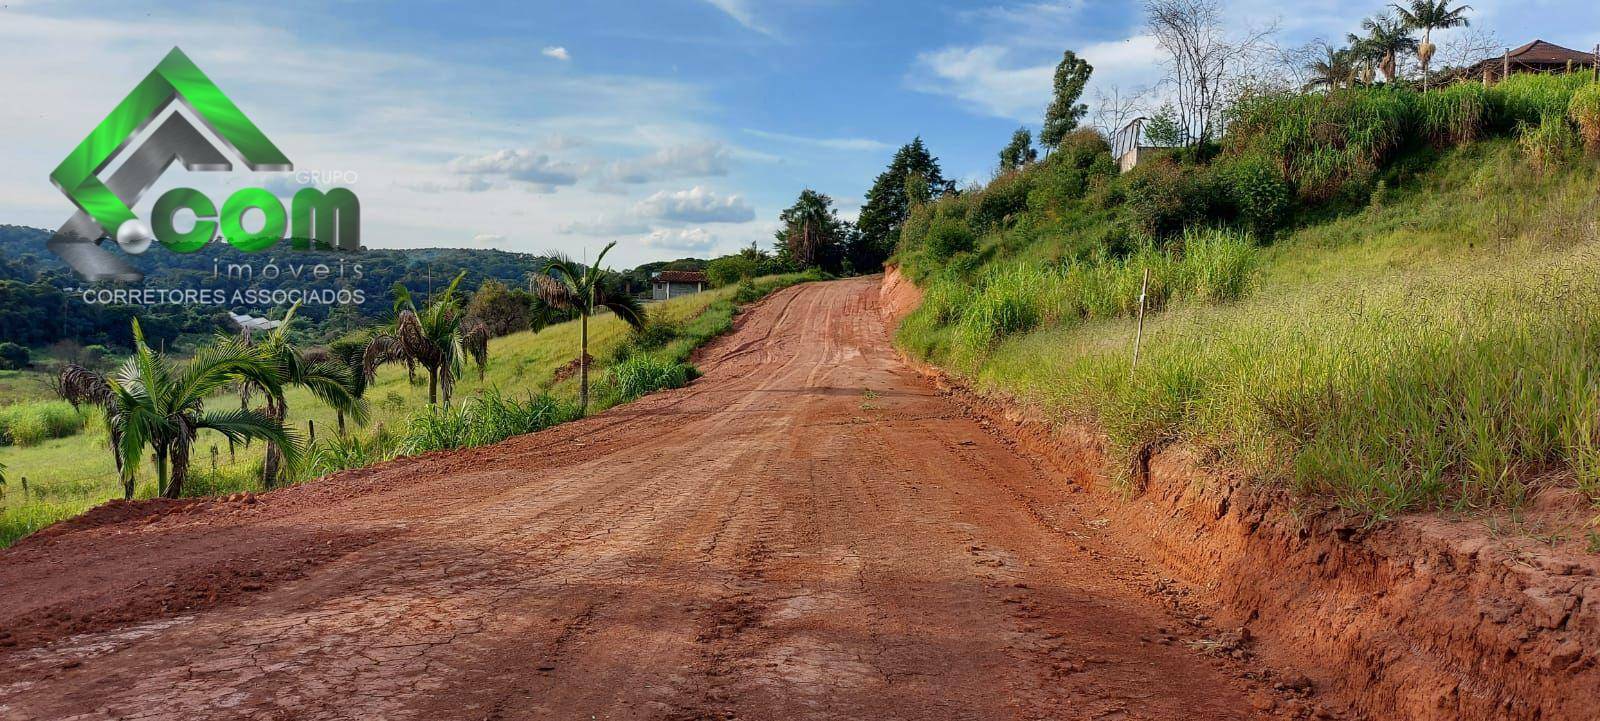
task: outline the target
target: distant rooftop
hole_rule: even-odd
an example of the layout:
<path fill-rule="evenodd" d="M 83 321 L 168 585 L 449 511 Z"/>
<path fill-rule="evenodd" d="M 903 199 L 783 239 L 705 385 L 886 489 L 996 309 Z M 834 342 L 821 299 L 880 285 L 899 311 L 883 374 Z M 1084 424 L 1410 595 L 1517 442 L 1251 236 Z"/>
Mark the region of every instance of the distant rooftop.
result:
<path fill-rule="evenodd" d="M 653 276 L 653 280 L 661 282 L 680 283 L 703 283 L 707 282 L 707 277 L 705 273 L 697 271 L 666 270 L 658 272 Z"/>

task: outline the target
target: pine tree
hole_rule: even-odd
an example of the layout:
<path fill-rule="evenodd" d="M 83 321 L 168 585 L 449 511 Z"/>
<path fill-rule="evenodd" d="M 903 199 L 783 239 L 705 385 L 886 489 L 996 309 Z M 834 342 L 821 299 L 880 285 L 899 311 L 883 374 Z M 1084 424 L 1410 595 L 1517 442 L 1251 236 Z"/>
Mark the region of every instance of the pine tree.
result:
<path fill-rule="evenodd" d="M 1093 67 L 1088 62 L 1078 58 L 1073 51 L 1067 49 L 1056 69 L 1054 77 L 1054 98 L 1047 108 L 1039 142 L 1048 149 L 1054 149 L 1073 130 L 1077 128 L 1079 121 L 1087 114 L 1087 105 L 1078 102 L 1093 71 Z"/>
<path fill-rule="evenodd" d="M 944 178 L 937 158 L 931 155 L 921 138 L 917 137 L 897 151 L 887 169 L 878 176 L 869 190 L 856 225 L 857 232 L 851 240 L 847 251 L 852 266 L 862 272 L 875 272 L 889 256 L 898 240 L 901 226 L 909 212 L 911 201 L 907 190 L 909 178 L 919 176 L 914 186 L 924 190 L 930 200 L 954 190 L 954 183 Z"/>
<path fill-rule="evenodd" d="M 1026 127 L 1019 127 L 1013 134 L 1010 142 L 999 154 L 1001 172 L 1017 169 L 1037 159 L 1037 153 L 1033 146 L 1031 133 Z"/>

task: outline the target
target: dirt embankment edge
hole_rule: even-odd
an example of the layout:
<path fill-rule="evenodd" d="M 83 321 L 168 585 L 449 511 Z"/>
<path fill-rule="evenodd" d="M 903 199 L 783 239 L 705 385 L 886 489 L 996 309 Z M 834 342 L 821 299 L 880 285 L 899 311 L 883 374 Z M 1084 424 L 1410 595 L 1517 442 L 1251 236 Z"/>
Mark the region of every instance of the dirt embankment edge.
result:
<path fill-rule="evenodd" d="M 1418 515 L 1366 529 L 1332 512 L 1298 510 L 1281 490 L 1262 487 L 1234 474 L 1202 466 L 1191 449 L 1174 447 L 1152 455 L 1140 490 L 1132 497 L 1111 488 L 1103 436 L 1091 426 L 1045 421 L 1035 408 L 977 393 L 942 370 L 907 360 L 971 413 L 983 417 L 1059 478 L 1083 487 L 1138 553 L 1201 591 L 1229 624 L 1248 625 L 1268 656 L 1290 661 L 1311 675 L 1319 689 L 1377 718 L 1545 721 L 1600 718 L 1600 561 L 1593 555 L 1552 553 L 1526 538 L 1495 537 L 1481 523 Z M 891 329 L 920 303 L 921 290 L 891 266 L 881 283 L 881 308 Z"/>

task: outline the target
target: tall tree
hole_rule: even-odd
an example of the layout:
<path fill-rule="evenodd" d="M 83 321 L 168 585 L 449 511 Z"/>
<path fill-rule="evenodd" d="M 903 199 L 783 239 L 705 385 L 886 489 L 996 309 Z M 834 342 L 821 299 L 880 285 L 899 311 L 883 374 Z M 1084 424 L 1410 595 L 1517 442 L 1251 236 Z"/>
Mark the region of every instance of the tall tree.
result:
<path fill-rule="evenodd" d="M 212 429 L 234 443 L 263 439 L 281 449 L 288 462 L 293 462 L 300 452 L 299 439 L 274 419 L 256 410 L 204 411 L 204 402 L 230 384 L 247 381 L 281 402 L 283 370 L 264 349 L 222 339 L 181 365 L 149 347 L 137 320 L 132 320 L 133 356 L 112 376 L 101 377 L 73 364 L 62 371 L 63 395 L 104 405 L 109 432 L 116 441 L 115 452 L 126 495 L 131 498 L 134 476 L 147 449 L 154 455 L 159 495 L 171 498 L 181 497 L 188 472 L 191 449 L 200 429 Z"/>
<path fill-rule="evenodd" d="M 1355 72 L 1355 55 L 1350 49 L 1336 49 L 1332 47 L 1324 47 L 1325 56 L 1308 63 L 1307 70 L 1312 74 L 1306 85 L 1307 89 L 1321 87 L 1331 91 L 1352 82 Z"/>
<path fill-rule="evenodd" d="M 1225 112 L 1233 96 L 1247 83 L 1243 82 L 1255 63 L 1271 50 L 1270 36 L 1276 31 L 1275 26 L 1251 28 L 1224 19 L 1221 0 L 1145 0 L 1148 32 L 1167 55 L 1167 76 L 1163 82 L 1173 91 L 1185 138 L 1209 140 L 1219 136 Z"/>
<path fill-rule="evenodd" d="M 646 314 L 638 301 L 630 294 L 607 292 L 605 279 L 609 273 L 600 267 L 605 256 L 616 244 L 614 240 L 603 248 L 592 265 L 586 266 L 559 254 L 554 254 L 546 267 L 546 273 L 537 276 L 535 290 L 538 297 L 552 308 L 571 310 L 578 314 L 580 322 L 580 413 L 586 414 L 589 397 L 589 373 L 588 332 L 590 316 L 606 308 L 636 329 L 643 328 Z"/>
<path fill-rule="evenodd" d="M 429 373 L 429 404 L 436 405 L 442 397 L 444 404 L 449 404 L 455 381 L 463 373 L 469 354 L 476 365 L 481 378 L 488 361 L 488 333 L 481 323 L 467 317 L 460 309 L 456 290 L 467 271 L 461 271 L 445 290 L 420 310 L 405 286 L 397 283 L 394 288 L 396 318 L 391 326 L 373 338 L 367 347 L 363 360 L 363 371 L 371 378 L 381 364 L 398 361 L 421 364 Z"/>
<path fill-rule="evenodd" d="M 1066 50 L 1055 71 L 1053 85 L 1053 98 L 1046 110 L 1043 126 L 1040 135 L 1040 143 L 1048 149 L 1056 148 L 1070 132 L 1076 129 L 1080 121 L 1088 112 L 1086 105 L 1079 102 L 1094 68 L 1086 61 L 1077 57 L 1073 51 Z"/>
<path fill-rule="evenodd" d="M 1409 6 L 1391 5 L 1398 12 L 1400 20 L 1409 27 L 1423 31 L 1423 37 L 1416 50 L 1422 74 L 1425 94 L 1430 88 L 1429 66 L 1436 49 L 1431 40 L 1431 30 L 1468 26 L 1469 22 L 1464 13 L 1472 7 L 1463 5 L 1452 9 L 1448 7 L 1448 0 L 1410 0 Z"/>
<path fill-rule="evenodd" d="M 999 152 L 1000 168 L 1003 172 L 1013 170 L 1035 161 L 1037 157 L 1037 153 L 1033 146 L 1031 132 L 1025 127 L 1020 127 L 1013 133 L 1009 144 Z"/>
<path fill-rule="evenodd" d="M 1415 37 L 1411 35 L 1411 28 L 1398 19 L 1386 13 L 1362 21 L 1361 27 L 1368 33 L 1365 37 L 1350 36 L 1352 45 L 1364 48 L 1369 57 L 1377 57 L 1378 69 L 1383 75 L 1386 81 L 1392 82 L 1397 76 L 1398 57 L 1403 53 L 1417 51 L 1419 44 Z"/>
<path fill-rule="evenodd" d="M 931 199 L 954 190 L 954 182 L 944 178 L 938 158 L 931 155 L 920 136 L 897 150 L 886 170 L 878 175 L 867 194 L 856 224 L 858 232 L 848 248 L 848 255 L 854 268 L 869 272 L 881 267 L 893 250 L 912 203 L 907 192 L 908 180 L 914 176 L 921 176 L 917 187 L 925 187 Z"/>
<path fill-rule="evenodd" d="M 843 247 L 851 238 L 853 230 L 846 221 L 839 219 L 828 195 L 807 188 L 802 190 L 795 204 L 780 213 L 779 219 L 782 226 L 775 234 L 781 257 L 794 267 L 801 269 L 816 268 L 831 272 L 839 270 Z"/>

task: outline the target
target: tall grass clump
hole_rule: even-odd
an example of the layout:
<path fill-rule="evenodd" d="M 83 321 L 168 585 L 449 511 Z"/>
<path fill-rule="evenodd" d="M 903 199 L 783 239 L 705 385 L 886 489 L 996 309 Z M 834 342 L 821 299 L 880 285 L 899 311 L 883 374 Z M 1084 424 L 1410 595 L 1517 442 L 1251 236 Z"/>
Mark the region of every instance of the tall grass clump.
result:
<path fill-rule="evenodd" d="M 695 369 L 687 363 L 670 361 L 650 354 L 636 354 L 613 366 L 607 371 L 606 385 L 602 392 L 609 394 L 611 399 L 618 403 L 630 401 L 656 391 L 684 386 L 695 377 Z"/>
<path fill-rule="evenodd" d="M 65 401 L 53 400 L 18 403 L 0 407 L 0 445 L 34 446 L 47 440 L 75 435 L 84 429 L 88 421 L 89 410 L 76 408 Z"/>
<path fill-rule="evenodd" d="M 547 393 L 529 396 L 522 400 L 507 396 L 494 389 L 488 389 L 458 405 L 439 407 L 418 413 L 410 418 L 403 436 L 396 442 L 401 455 L 413 455 L 439 450 L 476 447 L 496 443 L 516 435 L 535 432 L 575 418 L 577 413 L 573 406 Z"/>
<path fill-rule="evenodd" d="M 1574 93 L 1581 88 L 1593 83 L 1589 73 L 1519 73 L 1504 79 L 1490 88 L 1488 94 L 1492 117 L 1496 125 L 1503 130 L 1512 130 L 1523 124 L 1539 124 L 1548 116 L 1566 116 Z"/>
<path fill-rule="evenodd" d="M 1264 95 L 1239 103 L 1228 131 L 1227 144 L 1235 152 L 1261 152 L 1277 163 L 1305 200 L 1322 200 L 1334 197 L 1348 182 L 1366 180 L 1405 142 L 1412 115 L 1412 92 L 1394 87 L 1341 89 L 1326 93 Z"/>
<path fill-rule="evenodd" d="M 1541 171 L 1552 170 L 1569 157 L 1577 142 L 1577 137 L 1564 115 L 1546 115 L 1535 123 L 1524 123 L 1519 130 L 1519 144 L 1534 169 Z"/>
<path fill-rule="evenodd" d="M 1600 155 L 1600 83 L 1588 83 L 1574 92 L 1568 106 L 1568 116 L 1578 127 L 1586 147 L 1591 154 Z"/>
<path fill-rule="evenodd" d="M 1437 148 L 1443 149 L 1479 140 L 1484 136 L 1488 119 L 1488 90 L 1481 83 L 1461 82 L 1415 97 L 1417 130 L 1421 137 Z"/>

